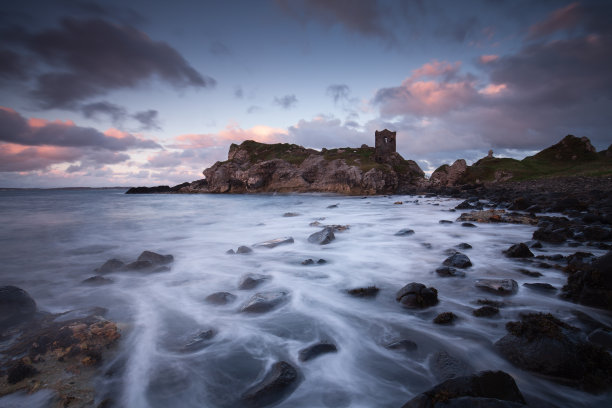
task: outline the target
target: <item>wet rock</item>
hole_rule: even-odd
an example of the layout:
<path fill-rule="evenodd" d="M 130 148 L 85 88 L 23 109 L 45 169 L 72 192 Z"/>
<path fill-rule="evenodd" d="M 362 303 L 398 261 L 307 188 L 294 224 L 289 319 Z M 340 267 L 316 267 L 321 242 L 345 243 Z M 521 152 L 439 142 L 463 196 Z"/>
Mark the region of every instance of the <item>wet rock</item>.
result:
<path fill-rule="evenodd" d="M 100 275 L 96 275 L 82 281 L 83 284 L 92 285 L 103 285 L 110 284 L 114 282 L 112 279 L 106 278 Z"/>
<path fill-rule="evenodd" d="M 538 223 L 538 219 L 535 217 L 523 214 L 512 213 L 508 213 L 504 210 L 489 209 L 491 210 L 476 211 L 469 213 L 464 213 L 456 220 L 465 222 L 468 221 L 482 223 L 506 223 L 519 224 L 534 225 Z"/>
<path fill-rule="evenodd" d="M 534 257 L 534 255 L 525 243 L 519 243 L 511 246 L 511 247 L 504 251 L 505 256 L 511 258 L 523 258 Z"/>
<path fill-rule="evenodd" d="M 421 243 L 422 246 L 427 249 L 431 249 L 433 248 L 432 244 L 427 242 L 425 242 Z"/>
<path fill-rule="evenodd" d="M 209 345 L 209 341 L 217 334 L 213 329 L 208 329 L 199 332 L 193 336 L 181 347 L 179 351 L 188 353 L 198 351 L 204 348 Z"/>
<path fill-rule="evenodd" d="M 279 238 L 266 241 L 258 243 L 252 245 L 252 247 L 256 248 L 263 247 L 268 248 L 272 248 L 276 247 L 280 245 L 290 244 L 294 243 L 294 239 L 291 237 L 281 237 L 283 238 Z"/>
<path fill-rule="evenodd" d="M 403 202 L 401 201 L 397 201 L 393 203 L 396 205 L 403 205 Z"/>
<path fill-rule="evenodd" d="M 0 332 L 15 325 L 31 319 L 35 315 L 37 308 L 36 303 L 26 291 L 18 287 L 9 285 L 0 287 Z"/>
<path fill-rule="evenodd" d="M 236 251 L 236 254 L 248 254 L 253 252 L 253 250 L 247 246 L 239 246 Z"/>
<path fill-rule="evenodd" d="M 439 224 L 445 224 L 450 225 L 448 224 L 453 224 L 453 221 L 447 220 L 439 220 Z"/>
<path fill-rule="evenodd" d="M 314 264 L 314 260 L 312 259 L 307 259 L 303 261 L 300 263 L 303 265 L 310 265 Z"/>
<path fill-rule="evenodd" d="M 531 249 L 532 248 L 537 249 L 541 249 L 543 246 L 541 242 L 537 241 L 536 241 L 530 244 Z"/>
<path fill-rule="evenodd" d="M 110 273 L 115 272 L 122 269 L 125 265 L 124 262 L 121 261 L 117 259 L 110 259 L 104 263 L 100 268 L 95 269 L 95 271 L 99 274 L 106 274 Z"/>
<path fill-rule="evenodd" d="M 325 264 L 328 262 L 324 259 L 319 259 L 317 262 L 317 264 Z"/>
<path fill-rule="evenodd" d="M 10 384 L 15 384 L 25 379 L 30 378 L 38 374 L 40 372 L 30 364 L 25 363 L 23 360 L 19 360 L 18 362 L 14 364 L 8 369 L 7 376 L 7 382 Z"/>
<path fill-rule="evenodd" d="M 288 212 L 283 214 L 283 217 L 295 217 L 301 215 L 298 213 Z"/>
<path fill-rule="evenodd" d="M 125 265 L 124 269 L 126 270 L 135 271 L 140 271 L 152 268 L 154 265 L 153 263 L 147 260 L 143 260 L 139 261 L 138 260 Z"/>
<path fill-rule="evenodd" d="M 348 294 L 355 297 L 374 297 L 378 294 L 379 290 L 380 289 L 375 286 L 371 286 L 367 287 L 364 287 L 351 289 L 347 291 Z"/>
<path fill-rule="evenodd" d="M 334 205 L 330 205 L 326 207 L 326 208 L 330 209 L 339 207 L 338 206 L 338 204 L 332 204 Z"/>
<path fill-rule="evenodd" d="M 150 262 L 154 265 L 164 265 L 173 262 L 174 258 L 173 255 L 162 255 L 154 252 L 148 251 L 143 251 L 136 260 L 141 262 L 146 261 Z"/>
<path fill-rule="evenodd" d="M 612 356 L 601 348 L 581 340 L 581 336 L 579 330 L 556 318 L 550 314 L 534 313 L 521 316 L 521 321 L 507 322 L 506 327 L 508 334 L 495 343 L 495 348 L 507 359 L 520 368 L 542 374 L 561 381 L 565 384 L 593 392 L 603 391 L 612 387 Z"/>
<path fill-rule="evenodd" d="M 443 350 L 434 354 L 430 362 L 432 372 L 438 381 L 443 381 L 452 378 L 464 376 L 472 374 L 473 370 L 468 363 L 454 356 Z"/>
<path fill-rule="evenodd" d="M 465 272 L 449 266 L 442 266 L 438 268 L 437 267 L 436 272 L 437 274 L 442 277 L 465 277 Z"/>
<path fill-rule="evenodd" d="M 406 285 L 397 292 L 396 299 L 403 307 L 410 308 L 425 308 L 438 304 L 437 292 L 438 293 L 436 289 L 432 287 L 427 288 L 426 286 L 420 283 L 413 282 Z"/>
<path fill-rule="evenodd" d="M 476 228 L 476 225 L 472 223 L 468 222 L 464 222 L 460 225 L 463 227 L 474 228 Z"/>
<path fill-rule="evenodd" d="M 464 209 L 481 210 L 483 209 L 483 205 L 477 199 L 475 200 L 466 200 L 461 203 L 454 208 L 456 209 Z"/>
<path fill-rule="evenodd" d="M 424 408 L 443 407 L 466 408 L 470 407 L 485 408 L 514 408 L 526 406 L 525 400 L 512 377 L 503 371 L 485 371 L 473 375 L 454 378 L 447 380 L 427 391 L 418 395 L 405 404 L 401 408 Z"/>
<path fill-rule="evenodd" d="M 313 244 L 324 245 L 328 244 L 335 239 L 334 230 L 332 227 L 326 227 L 320 231 L 312 234 L 308 237 L 308 241 Z"/>
<path fill-rule="evenodd" d="M 400 339 L 402 340 L 395 341 L 390 343 L 385 346 L 387 349 L 401 351 L 413 351 L 417 350 L 418 346 L 414 341 L 406 339 Z"/>
<path fill-rule="evenodd" d="M 251 407 L 262 407 L 276 404 L 286 398 L 296 389 L 299 384 L 299 375 L 297 369 L 290 364 L 284 361 L 280 361 L 272 365 L 270 370 L 262 381 L 252 387 L 243 394 L 241 398 L 244 403 Z"/>
<path fill-rule="evenodd" d="M 511 279 L 479 279 L 474 282 L 476 287 L 496 294 L 503 295 L 508 295 L 515 294 L 518 290 L 518 284 L 515 280 Z"/>
<path fill-rule="evenodd" d="M 414 230 L 405 228 L 407 229 L 402 229 L 395 233 L 394 235 L 397 236 L 409 236 L 414 234 L 415 233 Z"/>
<path fill-rule="evenodd" d="M 521 268 L 517 271 L 524 275 L 532 277 L 539 277 L 543 276 L 542 273 L 535 271 L 531 271 L 527 269 Z"/>
<path fill-rule="evenodd" d="M 444 260 L 443 265 L 452 267 L 461 268 L 467 268 L 473 265 L 470 260 L 466 255 L 459 252 L 458 251 Z"/>
<path fill-rule="evenodd" d="M 247 290 L 252 289 L 260 285 L 271 278 L 271 275 L 266 275 L 250 273 L 244 276 L 241 280 L 239 284 L 239 290 Z"/>
<path fill-rule="evenodd" d="M 272 310 L 287 302 L 289 298 L 289 294 L 284 291 L 276 291 L 274 292 L 262 292 L 254 294 L 251 298 L 241 309 L 242 312 L 255 313 L 264 313 Z"/>
<path fill-rule="evenodd" d="M 228 292 L 217 292 L 212 294 L 211 294 L 206 297 L 205 300 L 208 303 L 218 305 L 223 305 L 234 302 L 236 298 L 236 296 Z"/>
<path fill-rule="evenodd" d="M 557 290 L 555 287 L 547 283 L 524 283 L 523 286 L 536 291 L 547 292 L 556 292 Z"/>
<path fill-rule="evenodd" d="M 450 312 L 443 312 L 436 316 L 433 321 L 436 324 L 445 325 L 452 324 L 457 318 L 457 317 L 454 313 Z"/>
<path fill-rule="evenodd" d="M 573 262 L 569 261 L 566 269 L 570 274 L 564 287 L 562 296 L 567 299 L 582 304 L 612 310 L 612 250 L 604 255 L 590 262 Z"/>
<path fill-rule="evenodd" d="M 568 219 L 563 217 L 543 217 L 538 224 L 538 229 L 533 234 L 532 239 L 550 243 L 561 243 L 572 237 L 573 233 L 570 228 L 570 224 Z"/>
<path fill-rule="evenodd" d="M 472 311 L 473 315 L 477 317 L 490 317 L 499 314 L 499 310 L 498 308 L 493 306 L 486 305 Z"/>
<path fill-rule="evenodd" d="M 299 360 L 303 362 L 311 360 L 323 354 L 334 352 L 337 352 L 337 348 L 334 344 L 326 342 L 320 342 L 305 348 L 299 351 Z"/>
<path fill-rule="evenodd" d="M 472 249 L 472 246 L 470 244 L 466 243 L 461 243 L 456 246 L 456 248 L 457 248 L 465 250 L 468 249 Z"/>
<path fill-rule="evenodd" d="M 481 305 L 492 306 L 497 308 L 501 308 L 505 306 L 504 302 L 488 299 L 478 299 L 476 303 Z"/>
<path fill-rule="evenodd" d="M 587 338 L 589 342 L 603 347 L 609 350 L 612 350 L 612 332 L 609 331 L 602 328 L 598 328 L 589 334 Z"/>
<path fill-rule="evenodd" d="M 235 251 L 232 249 L 230 249 L 226 251 L 226 254 L 231 255 L 235 254 Z"/>

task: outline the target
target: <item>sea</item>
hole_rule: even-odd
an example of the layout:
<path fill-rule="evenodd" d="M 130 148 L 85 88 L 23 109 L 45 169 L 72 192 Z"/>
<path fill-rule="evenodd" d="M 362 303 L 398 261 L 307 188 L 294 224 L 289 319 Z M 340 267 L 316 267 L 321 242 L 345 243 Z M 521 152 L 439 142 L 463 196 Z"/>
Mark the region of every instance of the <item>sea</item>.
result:
<path fill-rule="evenodd" d="M 418 196 L 256 195 L 126 195 L 124 189 L 88 190 L 0 190 L 0 285 L 16 285 L 29 293 L 42 311 L 80 317 L 96 306 L 107 309 L 106 318 L 119 323 L 122 336 L 117 348 L 103 363 L 95 383 L 97 403 L 109 397 L 119 407 L 239 407 L 241 395 L 264 378 L 269 368 L 278 361 L 287 361 L 299 371 L 299 385 L 277 407 L 398 407 L 440 382 L 451 373 L 501 369 L 511 375 L 532 406 L 585 407 L 611 406 L 612 393 L 592 395 L 517 368 L 495 352 L 494 343 L 506 334 L 505 323 L 527 312 L 549 312 L 571 324 L 577 324 L 573 311 L 580 310 L 611 326 L 611 317 L 600 310 L 563 301 L 558 295 L 567 278 L 561 271 L 504 257 L 502 251 L 516 243 L 530 241 L 535 225 L 481 224 L 469 229 L 456 220 L 462 212 L 453 208 L 461 202 L 453 198 Z M 175 256 L 169 271 L 155 273 L 118 271 L 104 276 L 113 282 L 99 287 L 82 283 L 110 258 L 132 262 L 145 250 Z M 422 310 L 403 309 L 395 299 L 396 291 L 413 281 L 437 288 L 439 304 Z M 473 266 L 465 270 L 466 277 L 440 277 L 434 272 L 460 243 L 469 243 L 473 248 L 460 251 L 469 257 Z M 286 301 L 267 313 L 246 313 L 240 310 L 257 292 L 287 292 Z M 476 278 L 508 278 L 518 281 L 518 294 L 507 296 L 485 293 L 474 286 Z M 30 395 L 16 394 L 0 398 L 0 406 L 48 407 L 50 394 L 44 390 Z M 338 350 L 305 362 L 298 359 L 300 350 L 321 341 L 335 344 Z M 326 245 L 315 245 L 307 239 L 325 225 L 349 226 Z M 292 237 L 294 242 L 272 248 L 258 247 L 248 254 L 227 254 L 228 250 L 282 237 Z M 472 313 L 484 298 L 504 302 L 498 316 L 489 318 L 475 317 Z M 603 251 L 593 248 L 544 245 L 535 255 L 569 254 L 583 250 L 602 256 Z M 205 297 L 220 291 L 234 294 L 234 300 L 224 305 L 208 304 Z M 239 289 L 240 281 L 249 274 L 265 275 L 266 279 L 256 288 Z M 348 295 L 347 290 L 371 286 L 381 289 L 375 297 L 363 298 Z M 523 286 L 527 282 L 549 283 L 559 290 L 555 294 L 542 293 Z M 432 320 L 441 312 L 452 312 L 458 317 L 452 325 L 435 325 Z M 411 351 L 387 347 L 403 339 L 417 344 Z M 539 279 L 520 274 L 521 267 L 542 273 Z M 195 347 L 185 347 L 202 333 L 210 334 Z M 413 235 L 395 236 L 399 229 L 413 229 Z"/>

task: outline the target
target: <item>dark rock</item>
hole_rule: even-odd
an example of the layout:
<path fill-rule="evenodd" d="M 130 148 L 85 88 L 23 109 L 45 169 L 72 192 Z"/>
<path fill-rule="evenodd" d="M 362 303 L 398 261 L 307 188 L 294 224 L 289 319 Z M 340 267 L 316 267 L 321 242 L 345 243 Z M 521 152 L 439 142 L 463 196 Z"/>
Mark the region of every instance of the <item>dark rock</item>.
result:
<path fill-rule="evenodd" d="M 226 251 L 226 254 L 232 255 L 236 253 L 235 252 L 233 249 L 230 249 Z"/>
<path fill-rule="evenodd" d="M 570 273 L 566 284 L 563 288 L 563 297 L 574 302 L 596 307 L 612 310 L 612 250 L 604 255 L 590 262 L 569 261 L 566 270 Z"/>
<path fill-rule="evenodd" d="M 505 256 L 511 258 L 522 258 L 533 257 L 534 255 L 530 250 L 525 243 L 518 243 L 520 244 L 515 244 L 511 246 L 511 247 L 504 251 Z"/>
<path fill-rule="evenodd" d="M 472 264 L 469 258 L 465 255 L 459 252 L 457 252 L 444 260 L 443 265 L 448 266 L 460 268 L 466 268 L 472 266 Z"/>
<path fill-rule="evenodd" d="M 310 265 L 314 264 L 314 260 L 310 259 L 307 259 L 303 261 L 300 263 L 303 265 Z"/>
<path fill-rule="evenodd" d="M 127 190 L 125 194 L 148 194 L 163 193 L 167 193 L 171 192 L 171 188 L 170 187 L 166 185 L 161 185 L 163 186 L 147 187 L 133 187 Z M 189 185 L 189 183 L 186 184 Z"/>
<path fill-rule="evenodd" d="M 466 243 L 461 243 L 456 246 L 456 247 L 460 249 L 466 250 L 467 249 L 472 249 L 472 246 L 470 244 Z"/>
<path fill-rule="evenodd" d="M 519 272 L 527 276 L 534 277 L 539 277 L 543 276 L 542 273 L 534 271 L 527 270 L 527 269 L 522 268 L 517 270 L 519 271 Z"/>
<path fill-rule="evenodd" d="M 288 212 L 283 214 L 283 217 L 295 217 L 301 215 L 298 213 Z"/>
<path fill-rule="evenodd" d="M 539 249 L 543 247 L 542 243 L 538 241 L 535 241 L 534 243 L 530 245 L 530 247 L 535 249 Z"/>
<path fill-rule="evenodd" d="M 508 295 L 515 294 L 518 290 L 518 284 L 515 280 L 511 279 L 479 279 L 474 282 L 476 287 L 496 294 L 503 295 Z"/>
<path fill-rule="evenodd" d="M 277 291 L 275 292 L 262 292 L 254 294 L 251 298 L 241 309 L 242 312 L 255 313 L 264 313 L 270 311 L 287 302 L 289 298 L 289 293 L 282 291 Z"/>
<path fill-rule="evenodd" d="M 279 238 L 262 242 L 254 244 L 251 246 L 256 248 L 260 247 L 273 248 L 277 246 L 286 244 L 290 244 L 294 243 L 294 239 L 291 237 L 281 237 L 283 238 Z"/>
<path fill-rule="evenodd" d="M 446 325 L 447 324 L 452 324 L 457 317 L 454 313 L 450 312 L 443 312 L 436 316 L 433 321 L 436 324 Z"/>
<path fill-rule="evenodd" d="M 441 220 L 440 219 L 439 224 L 453 224 L 453 221 L 447 220 Z"/>
<path fill-rule="evenodd" d="M 395 233 L 394 235 L 397 236 L 409 236 L 414 234 L 415 233 L 414 230 L 405 228 L 407 229 L 402 229 Z"/>
<path fill-rule="evenodd" d="M 476 228 L 476 225 L 472 223 L 468 222 L 464 222 L 461 224 L 463 227 Z"/>
<path fill-rule="evenodd" d="M 193 352 L 198 351 L 204 348 L 209 345 L 209 340 L 213 338 L 217 333 L 212 329 L 208 329 L 198 333 L 193 336 L 180 348 L 179 352 Z"/>
<path fill-rule="evenodd" d="M 498 308 L 493 306 L 486 305 L 472 311 L 473 315 L 477 317 L 490 317 L 498 314 L 499 313 L 499 309 Z"/>
<path fill-rule="evenodd" d="M 599 392 L 612 387 L 612 356 L 601 348 L 581 340 L 579 330 L 559 320 L 550 314 L 535 313 L 522 316 L 521 321 L 507 322 L 506 327 L 508 334 L 495 343 L 496 349 L 507 359 L 520 368 L 542 374 L 561 381 L 565 384 L 580 388 L 590 392 Z"/>
<path fill-rule="evenodd" d="M 207 296 L 205 299 L 206 302 L 213 304 L 220 305 L 224 305 L 233 302 L 236 298 L 236 296 L 228 292 L 217 292 Z"/>
<path fill-rule="evenodd" d="M 529 200 L 527 198 L 523 197 L 517 197 L 513 202 L 511 206 L 507 209 L 511 210 L 515 210 L 522 211 L 527 209 L 531 205 Z"/>
<path fill-rule="evenodd" d="M 512 377 L 503 371 L 485 371 L 473 375 L 454 378 L 448 380 L 417 396 L 405 404 L 401 408 L 431 408 L 435 407 L 462 408 L 513 408 L 525 406 L 525 400 Z"/>
<path fill-rule="evenodd" d="M 31 365 L 25 363 L 21 360 L 11 366 L 8 370 L 7 382 L 10 384 L 15 384 L 27 378 L 31 378 L 40 372 Z"/>
<path fill-rule="evenodd" d="M 402 340 L 395 341 L 390 343 L 385 346 L 386 348 L 391 350 L 406 351 L 414 351 L 418 348 L 417 344 L 413 341 L 406 339 L 400 339 Z"/>
<path fill-rule="evenodd" d="M 252 289 L 260 285 L 271 278 L 271 275 L 266 275 L 250 273 L 244 276 L 241 280 L 239 284 L 239 290 L 247 290 Z"/>
<path fill-rule="evenodd" d="M 330 227 L 326 227 L 320 231 L 312 234 L 308 237 L 308 241 L 313 244 L 324 245 L 328 244 L 335 239 L 334 229 Z"/>
<path fill-rule="evenodd" d="M 284 361 L 280 361 L 272 365 L 270 370 L 262 381 L 252 387 L 243 394 L 241 398 L 244 403 L 252 407 L 262 407 L 276 404 L 286 398 L 296 389 L 299 384 L 299 375 L 297 370 L 290 364 Z"/>
<path fill-rule="evenodd" d="M 2 286 L 0 289 L 0 332 L 19 323 L 26 321 L 33 317 L 36 313 L 37 307 L 35 302 L 27 292 L 22 289 L 15 286 Z"/>
<path fill-rule="evenodd" d="M 478 299 L 476 303 L 482 305 L 492 306 L 497 308 L 501 308 L 504 307 L 504 302 L 488 299 Z"/>
<path fill-rule="evenodd" d="M 589 342 L 603 347 L 609 350 L 612 350 L 612 333 L 608 330 L 602 328 L 598 328 L 589 334 L 587 338 Z"/>
<path fill-rule="evenodd" d="M 303 362 L 308 361 L 317 357 L 323 354 L 334 352 L 337 352 L 337 348 L 335 344 L 324 342 L 320 342 L 305 348 L 299 351 L 299 360 Z"/>
<path fill-rule="evenodd" d="M 164 265 L 173 262 L 174 258 L 173 255 L 162 255 L 154 252 L 148 251 L 143 251 L 136 261 L 148 261 L 155 265 Z"/>
<path fill-rule="evenodd" d="M 583 232 L 585 240 L 592 241 L 606 241 L 612 239 L 612 232 L 609 227 L 595 226 L 589 226 L 584 228 Z"/>
<path fill-rule="evenodd" d="M 523 286 L 533 290 L 545 292 L 556 292 L 557 290 L 555 287 L 547 283 L 524 283 Z"/>
<path fill-rule="evenodd" d="M 446 266 L 442 266 L 438 268 L 437 267 L 436 272 L 437 274 L 442 277 L 465 277 L 465 272 L 457 269 L 453 267 Z"/>
<path fill-rule="evenodd" d="M 466 200 L 461 203 L 454 208 L 457 209 L 462 209 L 460 210 L 466 209 L 481 210 L 483 209 L 483 205 L 477 200 Z"/>
<path fill-rule="evenodd" d="M 472 374 L 473 370 L 468 363 L 452 355 L 445 351 L 440 351 L 434 354 L 430 362 L 431 366 L 431 371 L 438 381 L 443 381 L 452 378 L 464 376 Z"/>
<path fill-rule="evenodd" d="M 549 217 L 546 221 L 541 221 L 538 225 L 539 228 L 533 233 L 533 239 L 536 240 L 552 243 L 561 243 L 572 237 L 573 235 L 572 231 L 568 228 L 569 222 L 566 218 L 554 217 Z"/>
<path fill-rule="evenodd" d="M 99 268 L 95 269 L 95 273 L 96 272 L 100 274 L 105 274 L 115 272 L 123 268 L 125 264 L 121 261 L 117 259 L 111 259 L 107 261 Z"/>
<path fill-rule="evenodd" d="M 161 265 L 163 266 L 159 266 L 152 271 L 154 273 L 156 273 L 167 272 L 171 270 L 171 268 L 165 265 Z"/>
<path fill-rule="evenodd" d="M 432 244 L 427 242 L 425 242 L 421 243 L 422 246 L 427 249 L 431 249 L 433 248 Z"/>
<path fill-rule="evenodd" d="M 317 262 L 317 264 L 325 264 L 328 262 L 324 259 L 319 259 Z"/>
<path fill-rule="evenodd" d="M 334 205 L 330 205 L 325 208 L 331 209 L 332 208 L 337 208 L 338 206 L 338 204 L 332 204 Z"/>
<path fill-rule="evenodd" d="M 100 275 L 96 275 L 82 281 L 83 284 L 94 285 L 103 285 L 110 284 L 114 282 L 112 279 L 106 278 Z"/>
<path fill-rule="evenodd" d="M 148 269 L 153 267 L 155 265 L 150 261 L 146 260 L 138 261 L 138 260 L 128 264 L 123 267 L 127 270 L 133 270 L 135 271 Z"/>
<path fill-rule="evenodd" d="M 236 251 L 236 254 L 248 254 L 253 252 L 253 250 L 247 246 L 239 246 Z"/>
<path fill-rule="evenodd" d="M 436 289 L 432 287 L 427 288 L 426 286 L 420 283 L 413 282 L 406 285 L 397 292 L 396 299 L 403 307 L 410 308 L 425 308 L 438 304 L 437 292 L 438 293 Z"/>
<path fill-rule="evenodd" d="M 379 290 L 380 289 L 375 286 L 370 286 L 368 287 L 356 288 L 348 290 L 347 293 L 352 296 L 359 297 L 374 297 L 378 294 Z"/>

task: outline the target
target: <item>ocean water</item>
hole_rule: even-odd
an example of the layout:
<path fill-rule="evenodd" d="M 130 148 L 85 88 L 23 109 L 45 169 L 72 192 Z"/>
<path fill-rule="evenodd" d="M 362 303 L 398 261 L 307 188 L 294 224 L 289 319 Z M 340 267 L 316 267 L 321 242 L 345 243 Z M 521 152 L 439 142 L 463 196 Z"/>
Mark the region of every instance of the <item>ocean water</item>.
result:
<path fill-rule="evenodd" d="M 262 378 L 274 361 L 287 360 L 300 371 L 300 386 L 278 407 L 397 407 L 441 381 L 432 364 L 436 352 L 444 351 L 477 371 L 501 369 L 512 375 L 526 398 L 536 406 L 607 406 L 612 394 L 591 395 L 555 383 L 516 368 L 497 354 L 492 344 L 505 334 L 505 323 L 528 311 L 549 312 L 570 323 L 576 323 L 571 310 L 581 310 L 610 325 L 612 319 L 600 311 L 562 301 L 555 295 L 542 294 L 522 286 L 525 282 L 547 282 L 560 289 L 566 277 L 555 269 L 528 268 L 545 276 L 533 279 L 516 271 L 525 264 L 502 256 L 502 249 L 530 239 L 535 226 L 480 223 L 477 228 L 461 227 L 461 223 L 439 224 L 439 219 L 455 220 L 461 213 L 449 211 L 460 202 L 454 199 L 407 196 L 350 197 L 323 195 L 125 195 L 123 190 L 0 191 L 0 285 L 17 285 L 32 294 L 40 309 L 55 313 L 73 311 L 69 316 L 76 316 L 95 306 L 108 308 L 107 318 L 122 324 L 122 339 L 117 352 L 105 362 L 96 385 L 99 401 L 110 396 L 119 407 L 238 407 L 240 395 Z M 170 271 L 158 273 L 118 272 L 105 276 L 115 281 L 110 285 L 90 286 L 81 283 L 110 257 L 132 262 L 144 249 L 175 256 Z M 395 300 L 396 291 L 409 282 L 419 282 L 439 289 L 439 305 L 420 311 L 402 309 Z M 474 247 L 463 251 L 474 263 L 463 278 L 441 278 L 434 271 L 448 255 L 444 252 L 465 241 Z M 286 291 L 289 300 L 273 311 L 256 315 L 239 311 L 256 292 Z M 514 278 L 519 284 L 518 294 L 507 297 L 488 294 L 473 287 L 478 278 Z M 321 228 L 308 225 L 317 220 L 323 224 L 349 225 L 331 244 L 322 246 L 309 243 L 307 237 Z M 335 343 L 339 351 L 305 362 L 298 361 L 298 351 L 321 340 Z M 477 318 L 472 315 L 477 299 L 505 300 L 508 304 L 496 318 Z M 256 249 L 249 255 L 227 255 L 226 250 L 290 235 L 294 244 Z M 240 279 L 251 272 L 270 276 L 259 288 L 238 290 Z M 381 289 L 375 299 L 349 297 L 345 290 L 372 285 Z M 209 304 L 203 299 L 220 290 L 232 293 L 237 299 L 224 306 Z M 460 318 L 451 327 L 433 324 L 433 317 L 450 310 Z M 400 352 L 384 346 L 401 338 L 416 342 L 417 350 Z M 566 255 L 582 249 L 547 245 L 539 253 Z M 183 348 L 195 335 L 213 329 L 214 336 L 191 348 Z M 326 259 L 326 264 L 301 265 L 305 259 Z M 415 230 L 412 236 L 394 236 L 402 227 Z M 40 397 L 26 402 L 32 406 L 45 406 Z M 603 251 L 581 248 L 601 256 Z M 283 217 L 288 212 L 299 214 L 292 217 Z"/>

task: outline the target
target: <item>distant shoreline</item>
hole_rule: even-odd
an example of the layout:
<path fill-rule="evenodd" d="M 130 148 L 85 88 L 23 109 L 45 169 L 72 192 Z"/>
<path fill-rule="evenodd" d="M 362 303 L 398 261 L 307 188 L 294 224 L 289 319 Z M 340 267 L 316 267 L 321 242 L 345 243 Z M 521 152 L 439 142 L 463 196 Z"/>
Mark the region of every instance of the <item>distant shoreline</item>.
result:
<path fill-rule="evenodd" d="M 38 187 L 40 188 L 34 187 L 28 188 L 6 187 L 0 187 L 0 191 L 8 191 L 41 190 L 103 190 L 122 189 L 127 190 L 132 187 L 124 187 L 120 186 L 118 187 L 62 187 L 46 188 Z"/>

